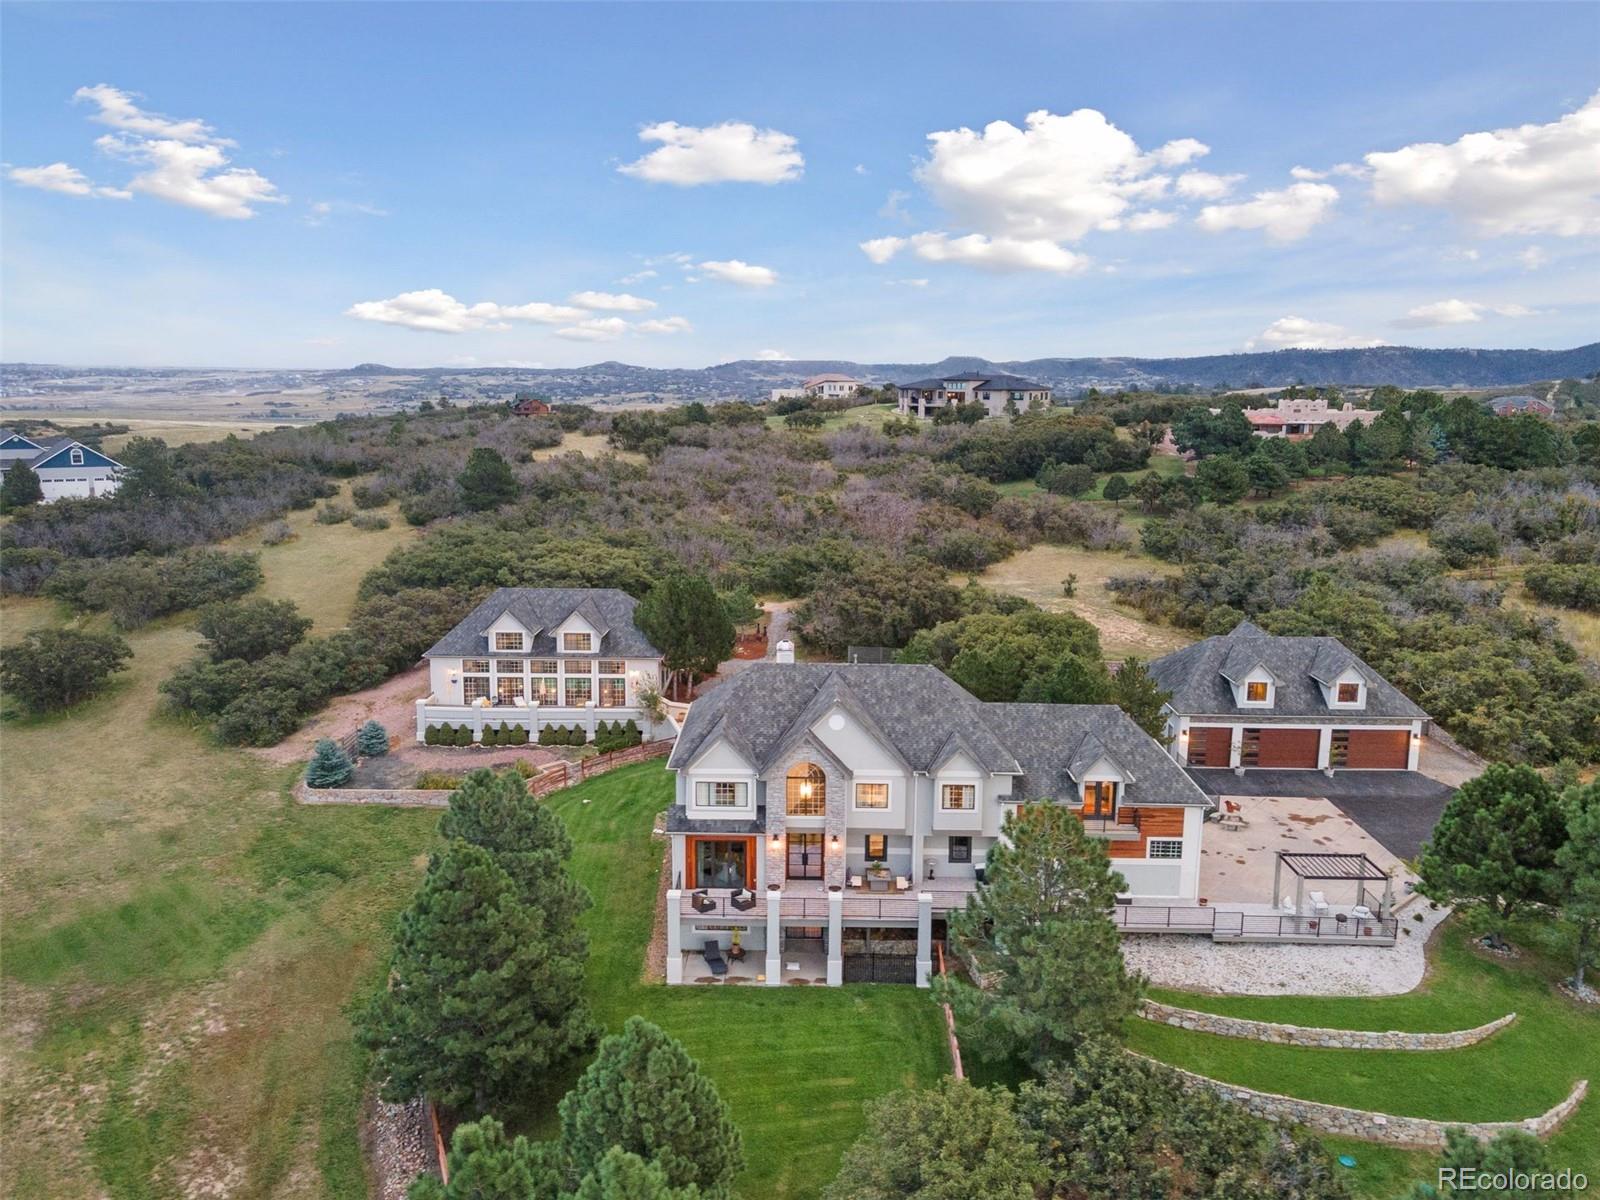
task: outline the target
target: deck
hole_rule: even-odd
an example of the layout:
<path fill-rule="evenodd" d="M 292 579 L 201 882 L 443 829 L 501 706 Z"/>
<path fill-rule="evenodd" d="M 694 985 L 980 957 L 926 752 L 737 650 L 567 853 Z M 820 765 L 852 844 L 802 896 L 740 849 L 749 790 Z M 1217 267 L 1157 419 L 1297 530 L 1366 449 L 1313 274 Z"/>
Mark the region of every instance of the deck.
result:
<path fill-rule="evenodd" d="M 1124 934 L 1176 934 L 1206 936 L 1219 943 L 1284 943 L 1394 946 L 1399 931 L 1397 918 L 1365 918 L 1333 912 L 1315 916 L 1194 906 L 1117 905 L 1112 917 Z"/>
<path fill-rule="evenodd" d="M 874 892 L 862 887 L 842 889 L 842 920 L 847 921 L 890 921 L 914 923 L 918 918 L 918 892 L 930 893 L 935 914 L 962 909 L 976 887 L 975 882 L 946 879 L 929 881 L 929 886 L 896 893 Z M 771 892 L 757 892 L 741 906 L 735 902 L 733 889 L 702 889 L 701 893 L 685 891 L 680 899 L 680 912 L 683 916 L 721 922 L 766 920 Z M 787 920 L 806 920 L 822 925 L 829 921 L 829 893 L 819 881 L 790 881 L 780 894 L 780 918 Z"/>

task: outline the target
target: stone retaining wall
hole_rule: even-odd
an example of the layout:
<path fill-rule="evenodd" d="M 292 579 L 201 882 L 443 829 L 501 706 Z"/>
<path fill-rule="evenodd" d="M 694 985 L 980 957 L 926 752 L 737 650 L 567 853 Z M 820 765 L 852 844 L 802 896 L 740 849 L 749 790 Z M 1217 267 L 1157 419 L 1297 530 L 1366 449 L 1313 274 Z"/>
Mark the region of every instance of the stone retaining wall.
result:
<path fill-rule="evenodd" d="M 1541 1115 L 1518 1121 L 1492 1122 L 1454 1122 L 1399 1116 L 1302 1100 L 1278 1094 L 1261 1092 L 1162 1064 L 1175 1073 L 1184 1086 L 1209 1090 L 1223 1100 L 1239 1105 L 1261 1119 L 1299 1124 L 1326 1134 L 1391 1145 L 1437 1149 L 1444 1147 L 1447 1129 L 1460 1128 L 1484 1142 L 1509 1129 L 1517 1129 L 1542 1139 L 1548 1137 L 1574 1112 L 1587 1093 L 1588 1080 L 1577 1081 L 1567 1098 Z"/>
<path fill-rule="evenodd" d="M 1482 1041 L 1508 1026 L 1516 1019 L 1516 1012 L 1471 1029 L 1445 1032 L 1366 1031 L 1297 1026 L 1225 1016 L 1163 1004 L 1153 1000 L 1141 1000 L 1140 1015 L 1150 1020 L 1178 1027 L 1223 1036 L 1287 1045 L 1321 1048 L 1428 1051 L 1459 1049 Z"/>
<path fill-rule="evenodd" d="M 451 790 L 443 790 L 390 788 L 362 789 L 341 788 L 311 789 L 301 781 L 294 784 L 293 793 L 299 802 L 309 805 L 375 805 L 399 807 L 448 808 Z"/>

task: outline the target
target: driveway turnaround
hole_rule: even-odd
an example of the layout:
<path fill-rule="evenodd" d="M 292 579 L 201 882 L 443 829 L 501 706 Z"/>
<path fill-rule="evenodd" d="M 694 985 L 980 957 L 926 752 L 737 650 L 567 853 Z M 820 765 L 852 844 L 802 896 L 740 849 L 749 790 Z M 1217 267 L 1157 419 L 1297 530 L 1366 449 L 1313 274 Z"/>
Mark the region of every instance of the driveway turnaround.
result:
<path fill-rule="evenodd" d="M 1250 769 L 1239 775 L 1228 769 L 1187 768 L 1189 774 L 1208 795 L 1303 797 L 1320 797 L 1329 800 L 1398 858 L 1413 859 L 1433 829 L 1454 788 L 1416 772 L 1343 770 L 1328 776 L 1319 771 Z"/>

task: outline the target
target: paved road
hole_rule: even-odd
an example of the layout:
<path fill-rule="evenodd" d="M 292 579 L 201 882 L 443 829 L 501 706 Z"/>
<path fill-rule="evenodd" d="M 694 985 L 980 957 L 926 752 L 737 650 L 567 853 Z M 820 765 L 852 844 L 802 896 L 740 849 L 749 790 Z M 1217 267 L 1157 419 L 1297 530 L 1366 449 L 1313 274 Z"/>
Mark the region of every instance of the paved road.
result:
<path fill-rule="evenodd" d="M 1331 778 L 1318 771 L 1252 769 L 1239 776 L 1229 769 L 1185 768 L 1208 795 L 1315 797 L 1326 798 L 1399 858 L 1413 859 L 1430 834 L 1454 789 L 1448 785 L 1415 772 L 1346 770 L 1335 772 Z"/>

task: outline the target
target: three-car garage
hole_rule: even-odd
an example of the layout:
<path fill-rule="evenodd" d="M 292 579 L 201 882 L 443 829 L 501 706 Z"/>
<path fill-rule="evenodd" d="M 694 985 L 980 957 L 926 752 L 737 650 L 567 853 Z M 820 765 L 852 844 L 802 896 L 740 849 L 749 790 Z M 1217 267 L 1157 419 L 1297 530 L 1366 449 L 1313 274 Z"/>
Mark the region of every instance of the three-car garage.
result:
<path fill-rule="evenodd" d="M 1276 769 L 1316 769 L 1323 768 L 1361 770 L 1408 770 L 1411 733 L 1406 729 L 1336 728 L 1329 735 L 1326 765 L 1322 760 L 1323 729 L 1312 727 L 1243 727 L 1238 729 L 1238 759 L 1233 761 L 1236 727 L 1224 725 L 1190 725 L 1186 730 L 1185 764 L 1192 767 L 1232 767 Z"/>

